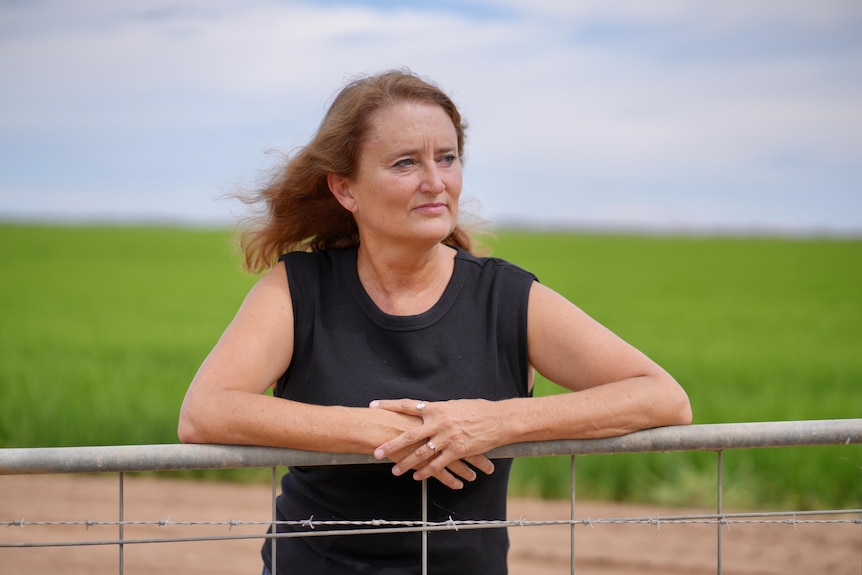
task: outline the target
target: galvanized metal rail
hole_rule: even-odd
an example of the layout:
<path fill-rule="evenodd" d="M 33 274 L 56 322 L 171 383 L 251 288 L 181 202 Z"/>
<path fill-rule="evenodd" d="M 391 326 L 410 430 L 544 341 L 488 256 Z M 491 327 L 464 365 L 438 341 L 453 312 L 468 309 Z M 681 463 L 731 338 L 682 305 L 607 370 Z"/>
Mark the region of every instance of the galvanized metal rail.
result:
<path fill-rule="evenodd" d="M 42 448 L 14 448 L 0 449 L 0 475 L 59 473 L 118 472 L 275 467 L 290 465 L 334 465 L 378 462 L 370 455 L 326 453 L 267 447 L 212 445 L 158 444 L 154 445 L 104 446 Z M 720 451 L 732 449 L 851 444 L 862 444 L 862 419 L 852 419 L 716 424 L 665 427 L 641 431 L 617 437 L 598 439 L 517 443 L 493 450 L 488 456 L 494 458 L 659 452 L 700 451 Z"/>

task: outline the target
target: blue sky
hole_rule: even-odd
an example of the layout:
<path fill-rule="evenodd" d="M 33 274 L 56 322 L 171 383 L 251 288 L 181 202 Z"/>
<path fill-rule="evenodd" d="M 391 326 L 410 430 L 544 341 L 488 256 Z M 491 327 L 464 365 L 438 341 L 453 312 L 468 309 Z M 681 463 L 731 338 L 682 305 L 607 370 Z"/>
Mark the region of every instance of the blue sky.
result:
<path fill-rule="evenodd" d="M 242 208 L 217 196 L 253 184 L 276 160 L 267 150 L 287 151 L 306 142 L 338 88 L 355 75 L 406 66 L 437 83 L 455 99 L 469 122 L 465 184 L 468 209 L 498 224 L 687 230 L 762 231 L 782 233 L 862 233 L 862 4 L 855 0 L 651 1 L 464 0 L 433 3 L 245 0 L 0 1 L 0 218 L 228 223 Z"/>

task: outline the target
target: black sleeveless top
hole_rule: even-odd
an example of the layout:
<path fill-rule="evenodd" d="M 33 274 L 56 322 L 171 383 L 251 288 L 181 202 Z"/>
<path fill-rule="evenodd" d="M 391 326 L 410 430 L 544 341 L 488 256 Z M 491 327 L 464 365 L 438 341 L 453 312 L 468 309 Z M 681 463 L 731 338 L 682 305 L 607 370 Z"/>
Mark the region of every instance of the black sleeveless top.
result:
<path fill-rule="evenodd" d="M 311 404 L 365 407 L 374 399 L 414 398 L 435 401 L 466 398 L 497 400 L 528 396 L 527 302 L 534 275 L 497 258 L 480 258 L 458 249 L 452 277 L 439 301 L 428 311 L 415 316 L 391 316 L 379 310 L 360 284 L 356 264 L 357 248 L 310 253 L 298 252 L 284 255 L 295 318 L 295 343 L 291 365 L 276 385 L 276 396 Z M 391 475 L 391 461 L 382 464 L 292 467 L 282 480 L 282 493 L 276 502 L 279 521 L 327 520 L 368 521 L 375 519 L 421 521 L 421 485 L 408 473 L 398 478 Z M 416 533 L 278 538 L 278 574 L 313 574 L 374 573 L 380 575 L 420 574 L 421 535 Z M 429 574 L 477 573 L 505 575 L 508 538 L 505 527 L 428 533 Z M 496 460 L 494 473 L 466 483 L 462 490 L 452 490 L 433 479 L 428 480 L 428 521 L 505 519 L 507 486 L 511 460 Z M 270 541 L 262 549 L 265 565 L 270 566 Z M 279 531 L 309 531 L 306 527 L 279 526 Z"/>

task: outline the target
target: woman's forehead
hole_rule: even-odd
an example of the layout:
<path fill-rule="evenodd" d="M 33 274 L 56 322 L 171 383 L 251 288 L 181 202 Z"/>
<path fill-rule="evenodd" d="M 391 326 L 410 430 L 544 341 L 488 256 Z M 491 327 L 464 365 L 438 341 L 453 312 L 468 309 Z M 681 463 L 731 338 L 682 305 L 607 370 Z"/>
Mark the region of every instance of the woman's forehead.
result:
<path fill-rule="evenodd" d="M 447 113 L 441 106 L 432 103 L 400 102 L 376 111 L 369 119 L 369 127 L 365 144 L 371 145 L 392 144 L 412 142 L 423 139 L 433 138 L 437 140 L 451 140 L 450 145 L 457 146 L 457 134 L 454 124 Z"/>

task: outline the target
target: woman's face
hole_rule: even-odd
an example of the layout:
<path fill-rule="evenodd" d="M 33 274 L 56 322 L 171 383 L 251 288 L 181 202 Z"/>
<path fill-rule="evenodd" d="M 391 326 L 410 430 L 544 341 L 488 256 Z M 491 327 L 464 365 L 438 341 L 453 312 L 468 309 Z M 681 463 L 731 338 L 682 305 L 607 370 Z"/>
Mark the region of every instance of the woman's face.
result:
<path fill-rule="evenodd" d="M 330 175 L 330 187 L 343 206 L 354 214 L 360 233 L 361 241 L 385 240 L 438 242 L 448 237 L 455 228 L 462 183 L 462 171 L 455 127 L 445 111 L 435 104 L 403 102 L 379 110 L 371 117 L 368 135 L 359 152 L 356 175 L 353 179 Z"/>

